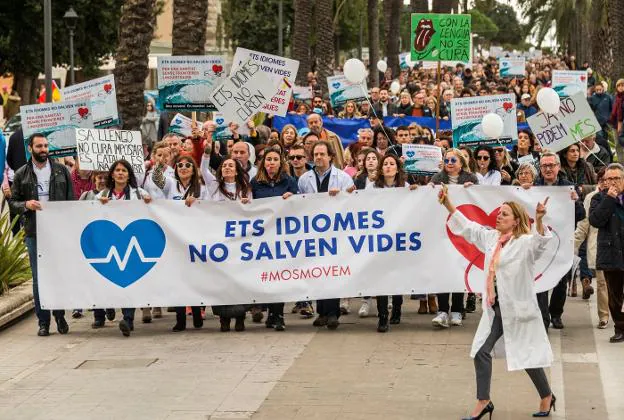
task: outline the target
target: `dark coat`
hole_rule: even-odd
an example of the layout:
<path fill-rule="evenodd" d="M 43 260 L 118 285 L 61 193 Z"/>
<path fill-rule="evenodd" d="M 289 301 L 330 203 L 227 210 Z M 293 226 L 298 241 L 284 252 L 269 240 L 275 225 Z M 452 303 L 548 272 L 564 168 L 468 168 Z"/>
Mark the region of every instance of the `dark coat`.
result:
<path fill-rule="evenodd" d="M 17 129 L 10 137 L 8 141 L 8 147 L 6 159 L 8 165 L 13 171 L 17 171 L 20 168 L 26 164 L 27 160 L 26 161 L 25 145 L 22 128 Z"/>
<path fill-rule="evenodd" d="M 594 195 L 590 203 L 589 221 L 592 226 L 598 229 L 597 243 L 596 266 L 596 270 L 624 270 L 624 260 L 622 239 L 624 238 L 624 208 L 617 198 L 613 198 L 604 191 Z"/>
<path fill-rule="evenodd" d="M 15 172 L 14 180 L 11 191 L 12 195 L 9 204 L 17 214 L 24 215 L 24 223 L 25 233 L 27 237 L 36 237 L 36 211 L 31 211 L 25 207 L 25 203 L 30 200 L 38 200 L 37 178 L 33 168 L 33 163 L 30 161 Z M 69 170 L 63 165 L 50 160 L 51 170 L 49 189 L 49 201 L 70 201 L 74 200 L 73 186 Z"/>
<path fill-rule="evenodd" d="M 586 217 L 586 214 L 581 197 L 581 194 L 578 188 L 575 188 L 579 197 L 575 202 L 575 224 L 582 220 Z M 573 186 L 575 185 L 563 177 L 559 176 L 557 179 L 557 183 L 554 184 L 554 186 Z M 535 182 L 535 186 L 545 186 L 544 180 L 540 175 Z"/>
<path fill-rule="evenodd" d="M 293 177 L 285 173 L 284 172 L 278 182 L 259 182 L 255 176 L 251 181 L 252 193 L 254 199 L 282 196 L 285 192 L 290 192 L 294 194 L 298 194 L 298 187 L 297 183 Z"/>
<path fill-rule="evenodd" d="M 472 173 L 462 170 L 459 175 L 458 180 L 458 185 L 462 185 L 468 182 L 472 182 L 474 185 L 478 184 L 478 179 L 476 175 Z M 434 184 L 439 184 L 443 183 L 445 184 L 449 184 L 449 177 L 447 173 L 443 170 L 432 176 L 430 181 Z"/>

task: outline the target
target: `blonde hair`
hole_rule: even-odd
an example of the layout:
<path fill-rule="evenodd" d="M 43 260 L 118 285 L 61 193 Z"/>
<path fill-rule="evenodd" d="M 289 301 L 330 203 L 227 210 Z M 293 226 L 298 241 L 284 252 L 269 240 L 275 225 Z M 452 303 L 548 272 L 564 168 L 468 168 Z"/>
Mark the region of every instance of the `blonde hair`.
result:
<path fill-rule="evenodd" d="M 525 234 L 529 234 L 531 230 L 530 225 L 529 216 L 523 206 L 516 202 L 512 201 L 507 201 L 500 206 L 507 205 L 511 209 L 514 219 L 518 221 L 517 225 L 513 229 L 513 236 L 517 238 Z"/>
<path fill-rule="evenodd" d="M 454 154 L 459 160 L 461 164 L 462 168 L 462 170 L 467 172 L 471 172 L 469 165 L 464 155 L 460 149 L 456 148 L 451 148 L 446 151 L 445 157 L 450 153 L 454 153 Z"/>

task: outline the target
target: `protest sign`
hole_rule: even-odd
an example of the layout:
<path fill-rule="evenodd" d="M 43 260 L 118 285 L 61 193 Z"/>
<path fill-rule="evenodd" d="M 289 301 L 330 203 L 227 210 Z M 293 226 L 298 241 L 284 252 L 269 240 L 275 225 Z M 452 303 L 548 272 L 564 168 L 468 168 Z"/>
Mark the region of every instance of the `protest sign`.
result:
<path fill-rule="evenodd" d="M 295 195 L 287 200 L 278 197 L 252 201 L 248 204 L 206 201 L 187 207 L 178 200 L 155 200 L 147 206 L 140 201 L 114 201 L 104 205 L 97 202 L 49 202 L 38 216 L 39 291 L 43 308 L 180 306 L 283 302 L 341 297 L 474 291 L 481 292 L 485 281 L 484 256 L 478 250 L 447 230 L 447 213 L 438 202 L 438 187 L 410 191 L 406 188 L 370 190 L 328 198 L 328 194 Z M 514 188 L 448 186 L 457 210 L 476 222 L 492 227 L 502 202 L 512 200 L 520 203 L 533 216 L 537 203 L 550 196 L 544 223 L 553 236 L 533 266 L 536 292 L 551 289 L 570 268 L 573 254 L 574 206 L 568 187 Z M 63 232 L 64 246 L 58 246 L 58 232 Z"/>
<path fill-rule="evenodd" d="M 130 163 L 136 175 L 144 172 L 144 157 L 141 134 L 139 131 L 119 130 L 89 129 L 80 128 L 76 130 L 76 138 L 77 152 L 80 169 L 85 170 L 108 171 L 111 164 L 120 159 L 124 159 Z"/>
<path fill-rule="evenodd" d="M 573 95 L 578 92 L 582 92 L 585 96 L 587 92 L 587 71 L 585 70 L 580 71 L 562 70 L 552 70 L 552 88 L 557 92 L 560 97 L 568 97 Z"/>
<path fill-rule="evenodd" d="M 402 70 L 409 69 L 413 67 L 415 63 L 411 60 L 411 54 L 410 52 L 407 52 L 399 54 L 399 63 L 400 67 Z"/>
<path fill-rule="evenodd" d="M 61 90 L 63 101 L 73 101 L 77 100 L 90 102 L 93 115 L 93 126 L 101 128 L 120 125 L 120 120 L 118 115 L 115 84 L 114 75 L 111 74 L 103 77 L 66 87 Z"/>
<path fill-rule="evenodd" d="M 410 174 L 427 176 L 436 174 L 440 171 L 439 164 L 442 160 L 442 151 L 440 147 L 432 145 L 412 144 L 402 144 L 402 155 L 405 157 L 404 166 L 405 171 Z"/>
<path fill-rule="evenodd" d="M 452 116 L 453 142 L 454 148 L 463 145 L 469 146 L 486 145 L 493 145 L 497 144 L 510 145 L 517 142 L 517 124 L 515 96 L 511 94 L 478 97 L 454 98 L 451 102 Z M 502 118 L 504 126 L 503 133 L 500 138 L 490 138 L 483 133 L 481 125 L 481 121 L 484 115 L 489 113 L 494 113 L 498 115 Z"/>
<path fill-rule="evenodd" d="M 177 134 L 187 137 L 192 135 L 192 119 L 178 113 L 171 119 L 170 126 L 168 131 Z"/>
<path fill-rule="evenodd" d="M 222 113 L 213 113 L 213 120 L 217 126 L 214 136 L 214 139 L 219 140 L 224 140 L 232 138 L 233 134 L 230 128 L 229 122 Z M 249 127 L 245 124 L 239 126 L 237 130 L 239 135 L 249 135 L 250 133 Z"/>
<path fill-rule="evenodd" d="M 277 93 L 264 103 L 260 112 L 264 112 L 272 115 L 285 116 L 287 112 L 296 76 L 299 66 L 299 61 L 287 58 L 269 54 L 238 47 L 234 56 L 233 61 L 232 72 L 242 64 L 251 59 L 259 65 L 261 69 L 274 83 Z"/>
<path fill-rule="evenodd" d="M 544 112 L 540 112 L 528 118 L 527 121 L 534 135 L 541 145 L 542 149 L 547 149 L 553 152 L 561 150 L 572 144 L 573 144 L 602 130 L 602 129 L 588 103 L 585 96 L 584 92 L 579 92 L 569 97 L 562 98 L 560 108 L 558 114 L 549 114 Z"/>
<path fill-rule="evenodd" d="M 365 80 L 360 83 L 354 83 L 350 81 L 342 74 L 341 75 L 331 76 L 327 77 L 327 81 L 331 103 L 332 107 L 338 107 L 344 105 L 348 100 L 358 101 L 365 100 L 367 96 L 367 86 Z"/>
<path fill-rule="evenodd" d="M 312 90 L 311 86 L 299 86 L 295 85 L 293 88 L 293 95 L 294 99 L 299 100 L 303 100 L 312 99 Z"/>
<path fill-rule="evenodd" d="M 526 61 L 524 57 L 519 58 L 499 58 L 499 74 L 501 78 L 508 77 L 512 77 L 516 76 L 523 77 L 525 76 L 525 71 Z"/>
<path fill-rule="evenodd" d="M 250 58 L 249 60 L 231 72 L 230 76 L 210 94 L 210 98 L 220 112 L 224 114 L 229 121 L 234 121 L 242 125 L 246 123 L 252 116 L 261 110 L 265 103 L 271 99 L 277 92 L 278 88 L 276 88 L 271 80 L 261 69 L 260 65 Z"/>
<path fill-rule="evenodd" d="M 163 110 L 172 112 L 195 111 L 213 111 L 217 109 L 209 99 L 209 95 L 225 78 L 224 59 L 220 56 L 168 56 L 159 58 L 157 63 L 159 103 Z"/>
<path fill-rule="evenodd" d="M 29 137 L 33 134 L 40 133 L 47 137 L 49 147 L 49 157 L 56 157 L 70 156 L 76 154 L 75 128 L 93 128 L 93 118 L 92 109 L 89 103 L 85 101 L 67 101 L 69 102 L 47 103 L 22 106 L 20 108 L 22 126 L 25 145 L 28 159 L 30 157 L 27 146 Z"/>
<path fill-rule="evenodd" d="M 468 62 L 471 56 L 470 46 L 471 38 L 471 15 L 462 14 L 411 14 L 411 61 L 455 61 Z"/>

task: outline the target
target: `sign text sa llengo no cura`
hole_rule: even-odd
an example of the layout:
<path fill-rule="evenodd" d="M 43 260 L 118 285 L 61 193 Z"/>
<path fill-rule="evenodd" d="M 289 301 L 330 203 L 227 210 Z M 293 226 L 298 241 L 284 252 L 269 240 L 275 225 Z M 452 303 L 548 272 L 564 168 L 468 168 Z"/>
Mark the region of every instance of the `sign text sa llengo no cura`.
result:
<path fill-rule="evenodd" d="M 275 85 L 261 69 L 260 65 L 250 59 L 234 70 L 227 79 L 227 80 L 213 91 L 210 96 L 215 105 L 229 120 L 238 122 L 240 125 L 244 125 L 254 114 L 260 111 L 262 107 L 278 90 Z"/>

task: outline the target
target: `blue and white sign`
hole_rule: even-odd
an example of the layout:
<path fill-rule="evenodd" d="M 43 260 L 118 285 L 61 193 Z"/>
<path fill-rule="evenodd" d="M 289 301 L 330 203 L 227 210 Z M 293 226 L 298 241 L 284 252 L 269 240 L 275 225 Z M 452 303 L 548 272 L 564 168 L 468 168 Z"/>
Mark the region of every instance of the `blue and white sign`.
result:
<path fill-rule="evenodd" d="M 453 144 L 455 148 L 461 145 L 471 146 L 500 144 L 503 145 L 509 145 L 517 143 L 517 124 L 515 95 L 510 94 L 479 97 L 453 98 L 451 102 L 452 114 Z M 503 121 L 504 126 L 503 133 L 500 138 L 491 138 L 484 134 L 481 124 L 483 117 L 489 113 L 494 113 L 500 116 Z"/>
<path fill-rule="evenodd" d="M 508 77 L 524 77 L 526 72 L 526 60 L 523 56 L 519 58 L 499 58 L 499 76 L 503 78 Z"/>
<path fill-rule="evenodd" d="M 170 126 L 168 131 L 174 133 L 187 137 L 192 135 L 192 119 L 178 113 L 171 119 Z"/>
<path fill-rule="evenodd" d="M 344 105 L 348 100 L 359 101 L 365 100 L 368 94 L 366 80 L 359 84 L 352 83 L 343 75 L 332 76 L 326 78 L 332 107 L 338 107 Z"/>
<path fill-rule="evenodd" d="M 121 125 L 118 113 L 114 75 L 113 74 L 66 87 L 61 90 L 62 101 L 85 101 L 91 104 L 93 116 L 93 123 L 95 128 L 103 128 Z"/>
<path fill-rule="evenodd" d="M 586 96 L 588 87 L 587 82 L 588 75 L 586 70 L 579 71 L 565 70 L 552 70 L 552 88 L 558 93 L 560 97 L 568 97 L 573 95 L 576 93 L 581 92 Z"/>
<path fill-rule="evenodd" d="M 404 164 L 404 168 L 407 173 L 416 175 L 431 176 L 441 171 L 439 166 L 442 159 L 442 150 L 440 147 L 432 145 L 414 144 L 404 144 L 401 146 L 402 150 L 402 154 L 405 159 Z"/>

